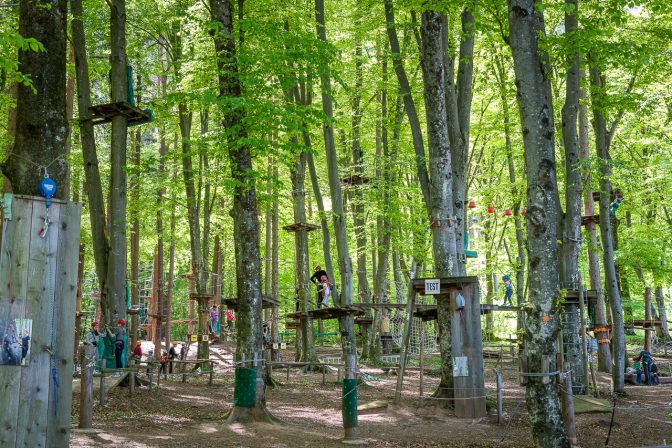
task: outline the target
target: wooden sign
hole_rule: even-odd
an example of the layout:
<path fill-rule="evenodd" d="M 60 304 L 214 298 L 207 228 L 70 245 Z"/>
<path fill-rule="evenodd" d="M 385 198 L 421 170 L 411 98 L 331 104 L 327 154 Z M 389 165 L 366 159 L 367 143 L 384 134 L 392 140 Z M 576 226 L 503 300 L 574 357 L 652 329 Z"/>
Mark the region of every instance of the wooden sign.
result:
<path fill-rule="evenodd" d="M 426 279 L 425 282 L 425 295 L 436 295 L 440 294 L 440 279 Z"/>

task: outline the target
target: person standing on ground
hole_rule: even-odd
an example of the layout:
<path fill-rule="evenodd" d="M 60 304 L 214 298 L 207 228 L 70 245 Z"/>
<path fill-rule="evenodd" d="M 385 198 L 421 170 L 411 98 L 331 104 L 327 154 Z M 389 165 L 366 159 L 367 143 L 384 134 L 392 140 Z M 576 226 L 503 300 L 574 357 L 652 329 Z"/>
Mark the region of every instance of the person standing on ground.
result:
<path fill-rule="evenodd" d="M 141 347 L 142 342 L 138 340 L 134 349 L 132 354 L 132 358 L 135 363 L 139 363 L 141 362 L 142 354 L 142 345 Z"/>
<path fill-rule="evenodd" d="M 228 332 L 233 331 L 233 321 L 235 320 L 235 316 L 232 310 L 228 310 L 225 312 L 226 322 L 226 328 Z"/>
<path fill-rule="evenodd" d="M 176 348 L 178 343 L 175 341 L 173 341 L 168 354 L 168 360 L 170 361 L 169 366 L 169 373 L 173 373 L 173 360 L 175 360 L 178 356 L 177 350 Z"/>

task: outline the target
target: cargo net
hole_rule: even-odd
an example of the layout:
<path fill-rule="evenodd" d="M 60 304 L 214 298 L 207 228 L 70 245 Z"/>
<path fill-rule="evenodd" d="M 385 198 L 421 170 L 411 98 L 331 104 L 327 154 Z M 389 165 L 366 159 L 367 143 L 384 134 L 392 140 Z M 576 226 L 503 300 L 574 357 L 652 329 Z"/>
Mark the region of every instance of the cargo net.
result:
<path fill-rule="evenodd" d="M 424 354 L 439 353 L 439 346 L 437 340 L 436 321 L 423 321 L 422 319 L 414 317 L 411 321 L 411 328 L 408 351 L 409 355 L 419 356 L 421 343 L 424 342 Z M 391 320 L 391 328 L 394 342 L 397 347 L 402 348 L 404 326 L 407 319 L 407 311 L 405 310 L 395 310 Z M 422 304 L 435 304 L 434 298 L 426 296 L 417 296 L 417 303 Z"/>

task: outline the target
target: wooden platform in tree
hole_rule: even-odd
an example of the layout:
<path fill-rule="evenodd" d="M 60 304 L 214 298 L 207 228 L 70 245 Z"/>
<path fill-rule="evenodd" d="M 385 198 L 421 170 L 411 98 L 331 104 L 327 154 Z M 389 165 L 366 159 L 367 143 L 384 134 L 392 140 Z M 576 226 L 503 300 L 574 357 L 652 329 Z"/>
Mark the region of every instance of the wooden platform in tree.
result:
<path fill-rule="evenodd" d="M 467 284 L 478 283 L 478 277 L 474 276 L 463 276 L 461 277 L 452 277 L 440 278 L 440 295 L 448 294 L 451 287 L 459 287 Z M 425 281 L 430 280 L 439 279 L 436 277 L 432 278 L 418 278 L 412 280 L 412 286 L 417 293 L 423 295 L 425 294 Z"/>
<path fill-rule="evenodd" d="M 657 326 L 662 326 L 662 320 L 634 320 L 633 323 L 633 327 L 637 329 L 653 329 Z"/>
<path fill-rule="evenodd" d="M 355 174 L 341 178 L 341 182 L 345 185 L 354 186 L 367 184 L 371 181 L 368 177 L 358 174 Z"/>
<path fill-rule="evenodd" d="M 364 310 L 377 309 L 406 309 L 408 304 L 402 303 L 354 303 L 350 306 L 360 308 Z"/>
<path fill-rule="evenodd" d="M 285 324 L 285 328 L 288 329 L 296 329 L 300 328 L 300 321 L 287 321 Z"/>
<path fill-rule="evenodd" d="M 342 307 L 335 307 L 323 308 L 312 310 L 295 312 L 286 314 L 285 317 L 296 319 L 301 319 L 308 318 L 325 320 L 336 319 L 349 315 L 360 316 L 367 314 L 364 311 L 356 307 L 351 307 L 346 306 Z"/>
<path fill-rule="evenodd" d="M 366 316 L 359 316 L 354 319 L 354 323 L 360 325 L 371 325 L 373 322 L 373 318 Z"/>
<path fill-rule="evenodd" d="M 599 224 L 599 214 L 595 215 L 590 215 L 582 216 L 581 221 L 582 226 L 586 226 L 590 223 Z"/>
<path fill-rule="evenodd" d="M 280 305 L 280 301 L 276 300 L 269 296 L 262 296 L 262 308 L 265 309 L 272 308 Z M 222 299 L 223 304 L 224 304 L 230 309 L 237 310 L 238 299 L 236 297 L 232 298 L 226 298 Z"/>
<path fill-rule="evenodd" d="M 151 115 L 139 108 L 131 105 L 127 102 L 123 101 L 122 102 L 118 102 L 102 104 L 89 107 L 89 111 L 93 116 L 92 121 L 94 125 L 103 124 L 111 122 L 113 117 L 121 115 L 126 116 L 127 120 L 136 124 L 146 123 L 151 121 Z"/>
<path fill-rule="evenodd" d="M 290 232 L 294 232 L 307 231 L 307 232 L 314 231 L 320 229 L 320 226 L 312 224 L 306 223 L 294 223 L 296 224 L 286 225 L 288 226 L 283 226 L 283 230 Z"/>
<path fill-rule="evenodd" d="M 494 304 L 481 304 L 481 314 L 487 314 L 491 312 L 507 311 L 512 312 L 516 312 L 521 311 L 521 306 L 502 306 Z"/>
<path fill-rule="evenodd" d="M 193 300 L 198 301 L 199 299 L 202 300 L 206 300 L 210 301 L 215 299 L 215 295 L 206 294 L 202 295 L 195 293 L 190 293 L 189 296 L 189 300 Z"/>
<path fill-rule="evenodd" d="M 437 310 L 436 305 L 417 305 L 414 310 L 413 316 L 420 318 L 424 321 L 437 320 Z M 481 314 L 488 314 L 494 312 L 506 311 L 511 312 L 518 312 L 522 310 L 522 308 L 518 306 L 502 306 L 490 304 L 481 304 Z"/>
<path fill-rule="evenodd" d="M 564 299 L 564 305 L 574 305 L 579 303 L 579 291 L 575 290 L 567 290 Z M 583 299 L 586 304 L 590 301 L 594 301 L 598 298 L 597 290 L 585 290 L 583 293 Z"/>

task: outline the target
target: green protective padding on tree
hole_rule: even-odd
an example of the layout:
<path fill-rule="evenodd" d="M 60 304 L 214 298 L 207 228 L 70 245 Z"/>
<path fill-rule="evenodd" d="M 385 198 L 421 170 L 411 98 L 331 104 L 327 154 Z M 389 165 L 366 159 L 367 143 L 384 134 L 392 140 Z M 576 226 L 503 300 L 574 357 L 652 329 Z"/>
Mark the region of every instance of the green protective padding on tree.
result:
<path fill-rule="evenodd" d="M 257 372 L 255 369 L 243 368 L 236 368 L 235 373 L 234 400 L 234 406 L 248 408 L 253 408 L 256 404 L 256 384 Z"/>
<path fill-rule="evenodd" d="M 350 428 L 357 427 L 358 423 L 358 413 L 357 390 L 357 379 L 344 379 L 342 389 L 342 410 L 343 424 L 344 428 Z"/>

